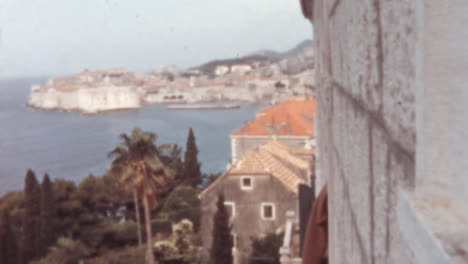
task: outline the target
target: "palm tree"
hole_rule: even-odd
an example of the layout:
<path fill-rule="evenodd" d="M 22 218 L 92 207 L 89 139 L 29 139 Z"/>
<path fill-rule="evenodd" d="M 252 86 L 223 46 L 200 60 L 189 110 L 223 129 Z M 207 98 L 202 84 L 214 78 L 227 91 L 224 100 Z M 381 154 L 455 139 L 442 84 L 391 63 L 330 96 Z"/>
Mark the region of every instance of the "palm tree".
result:
<path fill-rule="evenodd" d="M 168 183 L 175 173 L 162 161 L 162 153 L 171 147 L 171 145 L 156 145 L 157 136 L 154 133 L 146 132 L 138 128 L 134 128 L 130 137 L 125 133 L 120 136 L 121 142 L 114 150 L 109 153 L 109 157 L 113 159 L 111 172 L 119 175 L 122 182 L 127 186 L 133 189 L 133 193 L 135 206 L 139 246 L 142 244 L 140 220 L 139 207 L 139 199 L 143 201 L 145 220 L 147 244 L 146 264 L 154 264 L 154 257 L 152 249 L 151 210 L 156 204 L 156 196 L 159 190 L 163 189 Z"/>

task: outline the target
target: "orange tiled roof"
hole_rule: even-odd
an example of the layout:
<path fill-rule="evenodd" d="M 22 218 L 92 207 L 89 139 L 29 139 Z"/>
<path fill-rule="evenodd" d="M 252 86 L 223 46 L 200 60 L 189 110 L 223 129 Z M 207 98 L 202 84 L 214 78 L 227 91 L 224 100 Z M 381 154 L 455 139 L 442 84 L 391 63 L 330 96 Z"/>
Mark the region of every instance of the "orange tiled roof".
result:
<path fill-rule="evenodd" d="M 305 175 L 299 175 L 293 172 L 290 168 L 290 166 L 298 168 L 305 172 L 309 168 L 309 164 L 306 160 L 301 159 L 289 152 L 287 148 L 276 140 L 273 140 L 259 147 L 253 151 L 245 155 L 235 164 L 230 167 L 226 174 L 227 176 L 232 175 L 257 175 L 261 174 L 266 175 L 271 175 L 277 179 L 289 190 L 296 193 L 298 184 L 305 183 Z"/>
<path fill-rule="evenodd" d="M 316 104 L 315 99 L 296 98 L 286 101 L 284 101 L 262 110 L 257 113 L 257 118 L 253 121 L 245 123 L 243 127 L 232 133 L 232 135 L 241 135 L 266 136 L 275 134 L 279 136 L 311 136 L 314 132 L 314 125 L 310 118 L 315 117 L 315 110 Z"/>

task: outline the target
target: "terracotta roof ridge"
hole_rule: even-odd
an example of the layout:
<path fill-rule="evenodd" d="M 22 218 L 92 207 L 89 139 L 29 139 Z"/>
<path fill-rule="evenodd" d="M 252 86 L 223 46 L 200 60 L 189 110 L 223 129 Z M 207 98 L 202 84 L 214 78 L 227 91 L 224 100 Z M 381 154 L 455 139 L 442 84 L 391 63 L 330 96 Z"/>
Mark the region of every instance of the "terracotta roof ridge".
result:
<path fill-rule="evenodd" d="M 275 158 L 272 154 L 264 150 L 259 152 L 259 156 L 264 164 L 270 161 L 272 167 L 270 174 L 275 178 L 279 180 L 286 188 L 295 193 L 297 193 L 297 185 L 305 181 L 288 168 Z"/>
<path fill-rule="evenodd" d="M 279 159 L 281 159 L 294 166 L 296 166 L 302 169 L 308 169 L 309 165 L 307 161 L 296 156 L 290 152 L 290 149 L 276 140 L 273 140 L 262 146 L 263 148 L 274 156 L 275 156 Z M 276 149 L 272 149 L 275 148 L 276 146 Z"/>
<path fill-rule="evenodd" d="M 271 173 L 271 171 L 268 166 L 264 163 L 259 155 L 260 153 L 260 151 L 256 151 L 258 152 L 254 154 L 256 155 L 254 155 L 255 157 L 259 162 L 262 166 L 264 171 L 270 173 Z"/>

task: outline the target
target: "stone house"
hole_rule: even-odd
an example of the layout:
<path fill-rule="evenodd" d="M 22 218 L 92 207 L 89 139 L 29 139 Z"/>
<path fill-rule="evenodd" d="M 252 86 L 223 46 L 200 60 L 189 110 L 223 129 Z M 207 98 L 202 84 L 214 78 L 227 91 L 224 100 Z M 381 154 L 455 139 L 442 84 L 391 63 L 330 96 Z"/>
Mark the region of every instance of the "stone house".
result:
<path fill-rule="evenodd" d="M 223 193 L 225 197 L 225 204 L 231 216 L 232 232 L 234 239 L 234 252 L 235 263 L 247 263 L 247 259 L 251 245 L 251 238 L 271 232 L 283 232 L 287 218 L 287 214 L 297 218 L 298 212 L 298 185 L 310 182 L 311 168 L 310 157 L 304 159 L 305 155 L 312 156 L 312 151 L 303 149 L 297 152 L 288 148 L 277 141 L 273 140 L 260 146 L 245 155 L 235 163 L 219 178 L 200 194 L 202 215 L 201 228 L 202 243 L 207 256 L 212 242 L 212 233 L 213 217 L 216 211 L 216 204 L 219 193 Z"/>
<path fill-rule="evenodd" d="M 311 98 L 293 98 L 286 101 L 280 102 L 258 112 L 255 120 L 249 122 L 245 122 L 243 126 L 231 134 L 231 155 L 233 163 L 237 162 L 244 154 L 269 141 L 274 138 L 286 146 L 294 149 L 303 148 L 310 148 L 313 146 L 314 132 L 314 124 L 313 120 L 315 113 L 315 99 Z"/>

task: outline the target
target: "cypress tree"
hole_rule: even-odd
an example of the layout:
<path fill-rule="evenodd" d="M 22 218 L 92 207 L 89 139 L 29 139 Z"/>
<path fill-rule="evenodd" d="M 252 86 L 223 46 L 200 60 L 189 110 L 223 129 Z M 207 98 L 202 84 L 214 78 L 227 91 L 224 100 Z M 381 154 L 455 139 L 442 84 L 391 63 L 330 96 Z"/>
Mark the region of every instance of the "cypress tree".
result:
<path fill-rule="evenodd" d="M 22 256 L 24 260 L 24 263 L 28 263 L 38 255 L 39 249 L 39 238 L 40 216 L 40 199 L 41 201 L 40 187 L 36 177 L 33 171 L 29 169 L 27 172 L 25 179 L 25 186 L 24 190 L 25 200 L 25 214 L 23 222 L 23 227 L 24 233 L 22 251 Z"/>
<path fill-rule="evenodd" d="M 7 224 L 6 216 L 3 216 L 0 220 L 0 263 L 7 263 L 7 238 L 6 234 L 7 232 L 7 228 L 8 222 Z"/>
<path fill-rule="evenodd" d="M 5 223 L 5 229 L 6 227 L 5 234 L 5 262 L 1 262 L 3 263 L 10 264 L 18 264 L 18 248 L 17 239 L 12 229 L 12 223 L 10 223 L 10 218 L 8 214 L 6 214 Z"/>
<path fill-rule="evenodd" d="M 224 202 L 224 194 L 219 194 L 217 202 L 217 210 L 214 216 L 213 223 L 212 236 L 211 257 L 211 263 L 222 264 L 232 264 L 233 262 L 232 250 L 233 246 L 233 239 L 231 233 L 231 229 L 229 223 L 229 215 L 225 207 Z"/>
<path fill-rule="evenodd" d="M 198 161 L 198 149 L 196 145 L 196 140 L 192 128 L 190 128 L 187 140 L 186 147 L 184 155 L 184 179 L 185 183 L 192 186 L 196 188 L 200 184 L 202 183 L 200 167 L 200 163 Z"/>
<path fill-rule="evenodd" d="M 55 202 L 54 198 L 52 185 L 48 174 L 45 174 L 41 186 L 40 212 L 40 226 L 39 235 L 40 247 L 38 252 L 39 256 L 44 256 L 47 252 L 47 248 L 53 243 L 55 239 L 54 232 L 54 220 L 56 216 L 55 213 Z"/>

